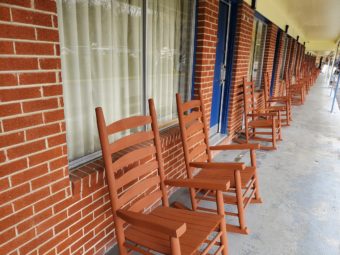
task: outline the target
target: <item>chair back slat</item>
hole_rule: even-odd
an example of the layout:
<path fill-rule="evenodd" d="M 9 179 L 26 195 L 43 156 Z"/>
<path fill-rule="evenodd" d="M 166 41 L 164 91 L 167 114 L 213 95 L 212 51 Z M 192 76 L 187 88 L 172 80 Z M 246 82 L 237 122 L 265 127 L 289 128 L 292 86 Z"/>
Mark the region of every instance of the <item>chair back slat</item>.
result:
<path fill-rule="evenodd" d="M 164 171 L 159 132 L 157 123 L 157 119 L 153 101 L 150 98 L 149 102 L 150 116 L 136 116 L 122 119 L 106 126 L 104 115 L 101 108 L 96 108 L 97 123 L 105 167 L 106 176 L 109 188 L 111 203 L 114 219 L 119 221 L 116 215 L 116 211 L 122 208 L 128 210 L 132 209 L 141 211 L 156 202 L 161 198 L 164 206 L 169 206 L 164 183 Z M 110 136 L 116 133 L 120 133 L 120 137 L 114 141 L 110 140 Z M 118 224 L 118 228 L 123 227 Z"/>
<path fill-rule="evenodd" d="M 181 98 L 179 94 L 176 95 L 177 107 L 180 127 L 183 146 L 186 165 L 187 173 L 189 178 L 193 177 L 192 176 L 192 167 L 189 166 L 190 162 L 194 161 L 198 161 L 205 160 L 202 162 L 211 161 L 211 154 L 209 148 L 208 134 L 208 130 L 204 110 L 204 105 L 202 101 L 202 95 L 200 90 L 199 92 L 199 99 L 192 100 L 187 102 L 183 103 Z"/>
<path fill-rule="evenodd" d="M 194 108 L 199 108 L 200 106 L 200 102 L 201 104 L 200 100 L 193 100 L 183 103 L 182 108 L 184 112 L 188 111 Z"/>
<path fill-rule="evenodd" d="M 150 124 L 151 124 L 151 117 L 149 116 L 132 116 L 134 117 L 130 117 L 114 122 L 107 126 L 107 131 L 109 135 L 120 132 L 125 130 L 132 129 Z"/>
<path fill-rule="evenodd" d="M 153 161 L 148 162 L 145 164 L 139 165 L 131 169 L 125 173 L 124 174 L 123 176 L 118 179 L 116 184 L 118 189 L 130 184 L 131 183 L 136 180 L 136 176 L 138 176 L 139 179 L 141 179 L 145 176 L 151 172 L 155 171 L 158 167 L 158 162 L 155 160 L 151 160 Z"/>
<path fill-rule="evenodd" d="M 197 145 L 203 141 L 205 137 L 204 133 L 200 132 L 190 137 L 187 141 L 188 146 L 189 148 L 193 148 L 196 144 Z"/>
<path fill-rule="evenodd" d="M 264 86 L 264 92 L 265 106 L 269 106 L 269 103 L 268 102 L 271 96 L 270 92 L 271 88 L 271 84 L 269 79 L 269 75 L 268 72 L 266 72 Z"/>
<path fill-rule="evenodd" d="M 113 171 L 116 172 L 124 167 L 137 162 L 141 161 L 141 160 L 146 158 L 151 157 L 156 153 L 156 150 L 154 146 L 146 146 L 148 147 L 137 148 L 133 150 L 128 153 L 126 153 L 115 160 L 112 164 Z"/>
<path fill-rule="evenodd" d="M 254 82 L 252 81 L 246 81 L 245 77 L 244 79 L 243 77 L 243 93 L 244 109 L 244 113 L 247 114 L 252 113 L 256 110 L 255 99 L 255 93 Z"/>
<path fill-rule="evenodd" d="M 144 210 L 144 208 L 146 208 L 152 205 L 155 201 L 159 200 L 162 196 L 162 192 L 160 191 L 156 191 L 147 196 L 143 197 L 137 201 L 130 207 L 129 206 L 129 211 L 138 212 L 140 212 Z"/>
<path fill-rule="evenodd" d="M 197 110 L 193 111 L 187 115 L 184 115 L 183 117 L 183 121 L 185 125 L 186 126 L 190 124 L 192 122 L 196 120 L 200 121 L 202 117 L 202 112 L 200 111 L 195 111 Z"/>
<path fill-rule="evenodd" d="M 117 201 L 118 203 L 118 207 L 121 208 L 129 202 L 132 203 L 134 199 L 138 200 L 138 197 L 141 196 L 143 197 L 143 194 L 147 191 L 151 191 L 150 189 L 154 187 L 155 189 L 160 182 L 160 180 L 159 176 L 152 175 L 154 176 L 150 177 L 149 177 L 137 182 L 137 183 L 129 188 L 119 197 Z"/>
<path fill-rule="evenodd" d="M 203 154 L 206 154 L 207 147 L 205 143 L 200 144 L 195 146 L 194 147 L 189 153 L 190 153 L 189 158 L 190 162 L 195 161 L 198 157 L 199 156 Z"/>
<path fill-rule="evenodd" d="M 187 136 L 190 137 L 199 132 L 203 133 L 204 124 L 201 122 L 197 120 L 197 121 L 192 122 L 187 128 Z"/>
<path fill-rule="evenodd" d="M 110 150 L 111 154 L 113 154 L 119 151 L 123 150 L 132 146 L 146 142 L 154 138 L 154 136 L 153 131 L 141 131 L 143 132 L 138 132 L 119 139 L 114 144 L 113 142 L 110 146 Z"/>

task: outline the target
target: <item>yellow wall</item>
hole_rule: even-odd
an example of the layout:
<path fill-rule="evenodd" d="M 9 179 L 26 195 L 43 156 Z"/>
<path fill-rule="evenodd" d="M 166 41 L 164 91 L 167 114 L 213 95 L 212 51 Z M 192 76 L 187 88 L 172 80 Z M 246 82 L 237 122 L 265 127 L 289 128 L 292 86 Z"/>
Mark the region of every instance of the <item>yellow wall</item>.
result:
<path fill-rule="evenodd" d="M 302 30 L 299 25 L 295 22 L 293 18 L 291 18 L 288 11 L 283 3 L 283 0 L 256 0 L 256 10 L 272 22 L 284 30 L 286 25 L 290 25 L 289 26 L 288 34 L 295 38 L 299 35 L 300 39 L 299 40 L 300 43 L 306 42 L 306 51 L 323 51 L 332 50 L 336 48 L 336 43 L 332 41 L 309 41 L 304 34 Z M 250 5 L 251 5 L 251 0 L 244 0 Z"/>
<path fill-rule="evenodd" d="M 265 17 L 278 26 L 282 29 L 285 30 L 285 26 L 289 24 L 289 27 L 288 34 L 295 38 L 299 35 L 300 37 L 299 41 L 302 42 L 307 41 L 302 31 L 296 23 L 287 15 L 287 11 L 285 9 L 284 5 L 282 4 L 282 0 L 257 0 L 256 5 L 256 11 L 260 13 Z M 244 1 L 251 5 L 251 0 L 246 0 Z"/>

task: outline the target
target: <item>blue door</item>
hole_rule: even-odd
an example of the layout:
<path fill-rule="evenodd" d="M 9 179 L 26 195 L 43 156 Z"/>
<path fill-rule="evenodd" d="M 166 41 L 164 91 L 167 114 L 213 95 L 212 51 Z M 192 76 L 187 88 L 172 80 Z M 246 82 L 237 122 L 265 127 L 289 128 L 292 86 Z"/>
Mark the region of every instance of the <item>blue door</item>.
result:
<path fill-rule="evenodd" d="M 211 136 L 215 133 L 219 133 L 223 132 L 222 127 L 223 113 L 225 112 L 223 107 L 228 105 L 225 104 L 226 78 L 227 67 L 228 51 L 229 33 L 230 17 L 230 13 L 231 5 L 229 1 L 224 0 L 220 0 L 219 7 L 218 30 L 218 40 L 216 48 L 216 58 L 214 74 L 213 91 L 210 125 L 211 129 Z"/>

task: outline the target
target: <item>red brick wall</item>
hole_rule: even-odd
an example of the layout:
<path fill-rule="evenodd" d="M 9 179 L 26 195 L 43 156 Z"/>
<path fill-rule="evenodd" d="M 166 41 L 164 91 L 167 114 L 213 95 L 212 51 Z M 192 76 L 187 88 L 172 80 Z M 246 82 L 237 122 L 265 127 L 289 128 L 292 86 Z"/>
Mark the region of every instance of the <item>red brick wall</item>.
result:
<path fill-rule="evenodd" d="M 92 254 L 102 254 L 115 244 L 114 230 L 108 192 L 101 160 L 97 160 L 69 172 L 67 159 L 66 132 L 63 104 L 59 44 L 56 5 L 55 0 L 7 0 L 0 3 L 0 158 L 0 254 L 73 254 L 77 253 Z M 203 90 L 204 98 L 208 114 L 210 112 L 213 76 L 215 60 L 218 8 L 218 1 L 209 1 L 199 0 L 196 70 L 196 85 Z M 183 176 L 185 172 L 182 149 L 178 126 L 161 132 L 161 136 L 166 176 L 173 178 Z"/>
<path fill-rule="evenodd" d="M 214 74 L 215 60 L 217 39 L 218 25 L 218 18 L 219 0 L 200 0 L 198 5 L 197 28 L 196 54 L 195 73 L 195 95 L 197 96 L 198 92 L 198 88 L 202 90 L 203 100 L 205 106 L 207 121 L 207 123 L 210 123 L 210 117 L 212 98 L 213 86 Z"/>
<path fill-rule="evenodd" d="M 243 117 L 243 89 L 242 85 L 243 77 L 247 77 L 248 71 L 248 67 L 250 55 L 250 51 L 252 39 L 252 33 L 254 16 L 254 12 L 247 3 L 241 2 L 238 7 L 237 22 L 235 41 L 234 50 L 234 56 L 232 84 L 230 91 L 229 115 L 228 120 L 228 124 L 229 136 L 234 138 L 241 129 Z"/>

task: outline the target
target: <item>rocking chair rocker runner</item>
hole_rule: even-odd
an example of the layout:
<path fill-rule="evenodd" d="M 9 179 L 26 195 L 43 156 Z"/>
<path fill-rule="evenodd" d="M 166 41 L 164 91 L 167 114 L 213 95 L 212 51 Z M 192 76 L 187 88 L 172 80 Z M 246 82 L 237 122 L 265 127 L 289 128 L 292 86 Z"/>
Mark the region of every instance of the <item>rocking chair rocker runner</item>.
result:
<path fill-rule="evenodd" d="M 272 112 L 270 110 L 266 109 L 257 110 L 255 106 L 255 94 L 254 83 L 251 81 L 248 82 L 244 77 L 243 82 L 244 110 L 245 131 L 246 141 L 248 143 L 250 139 L 261 141 L 271 142 L 273 146 L 262 146 L 261 144 L 261 149 L 267 150 L 271 150 L 276 149 L 276 142 L 281 139 L 281 122 L 280 111 Z M 263 129 L 266 130 L 271 130 L 269 131 L 263 131 Z M 261 131 L 258 131 L 259 128 Z M 270 136 L 266 137 L 263 136 Z"/>
<path fill-rule="evenodd" d="M 181 187 L 207 189 L 214 190 L 217 203 L 217 214 L 203 213 L 178 209 L 169 207 L 164 178 L 164 173 L 159 134 L 153 101 L 149 99 L 150 116 L 136 116 L 117 121 L 111 124 L 107 125 L 101 108 L 96 108 L 97 121 L 101 145 L 105 166 L 106 177 L 108 183 L 116 235 L 120 254 L 127 254 L 132 251 L 142 254 L 152 254 L 156 252 L 166 254 L 208 254 L 213 246 L 218 246 L 213 254 L 227 254 L 227 246 L 226 225 L 224 214 L 223 191 L 228 191 L 230 183 L 226 179 L 215 181 L 207 179 L 183 180 L 168 180 L 166 184 Z M 110 144 L 108 136 L 122 132 L 127 135 Z M 153 210 L 144 210 L 155 206 L 155 202 L 161 200 L 161 205 Z M 144 131 L 135 131 L 141 128 Z"/>
<path fill-rule="evenodd" d="M 202 178 L 205 179 L 226 180 L 230 180 L 230 190 L 223 195 L 223 199 L 226 204 L 236 205 L 237 209 L 237 213 L 229 211 L 224 211 L 225 215 L 237 217 L 240 225 L 235 225 L 227 224 L 227 230 L 236 233 L 248 234 L 248 229 L 245 222 L 245 209 L 250 202 L 257 203 L 263 202 L 260 197 L 258 180 L 256 170 L 256 157 L 255 150 L 259 148 L 259 144 L 252 144 L 222 145 L 209 147 L 207 124 L 202 100 L 202 96 L 200 92 L 200 99 L 183 103 L 179 94 L 176 95 L 179 120 L 187 174 L 188 178 L 194 180 Z M 247 167 L 242 163 L 228 162 L 230 163 L 212 162 L 211 150 L 217 151 L 232 150 L 250 150 L 251 166 Z M 200 210 L 204 211 L 215 212 L 213 209 L 204 207 L 203 201 L 215 201 L 214 192 L 210 189 L 195 189 L 190 189 L 191 202 L 193 210 Z M 200 169 L 198 173 L 194 173 L 195 169 Z"/>

